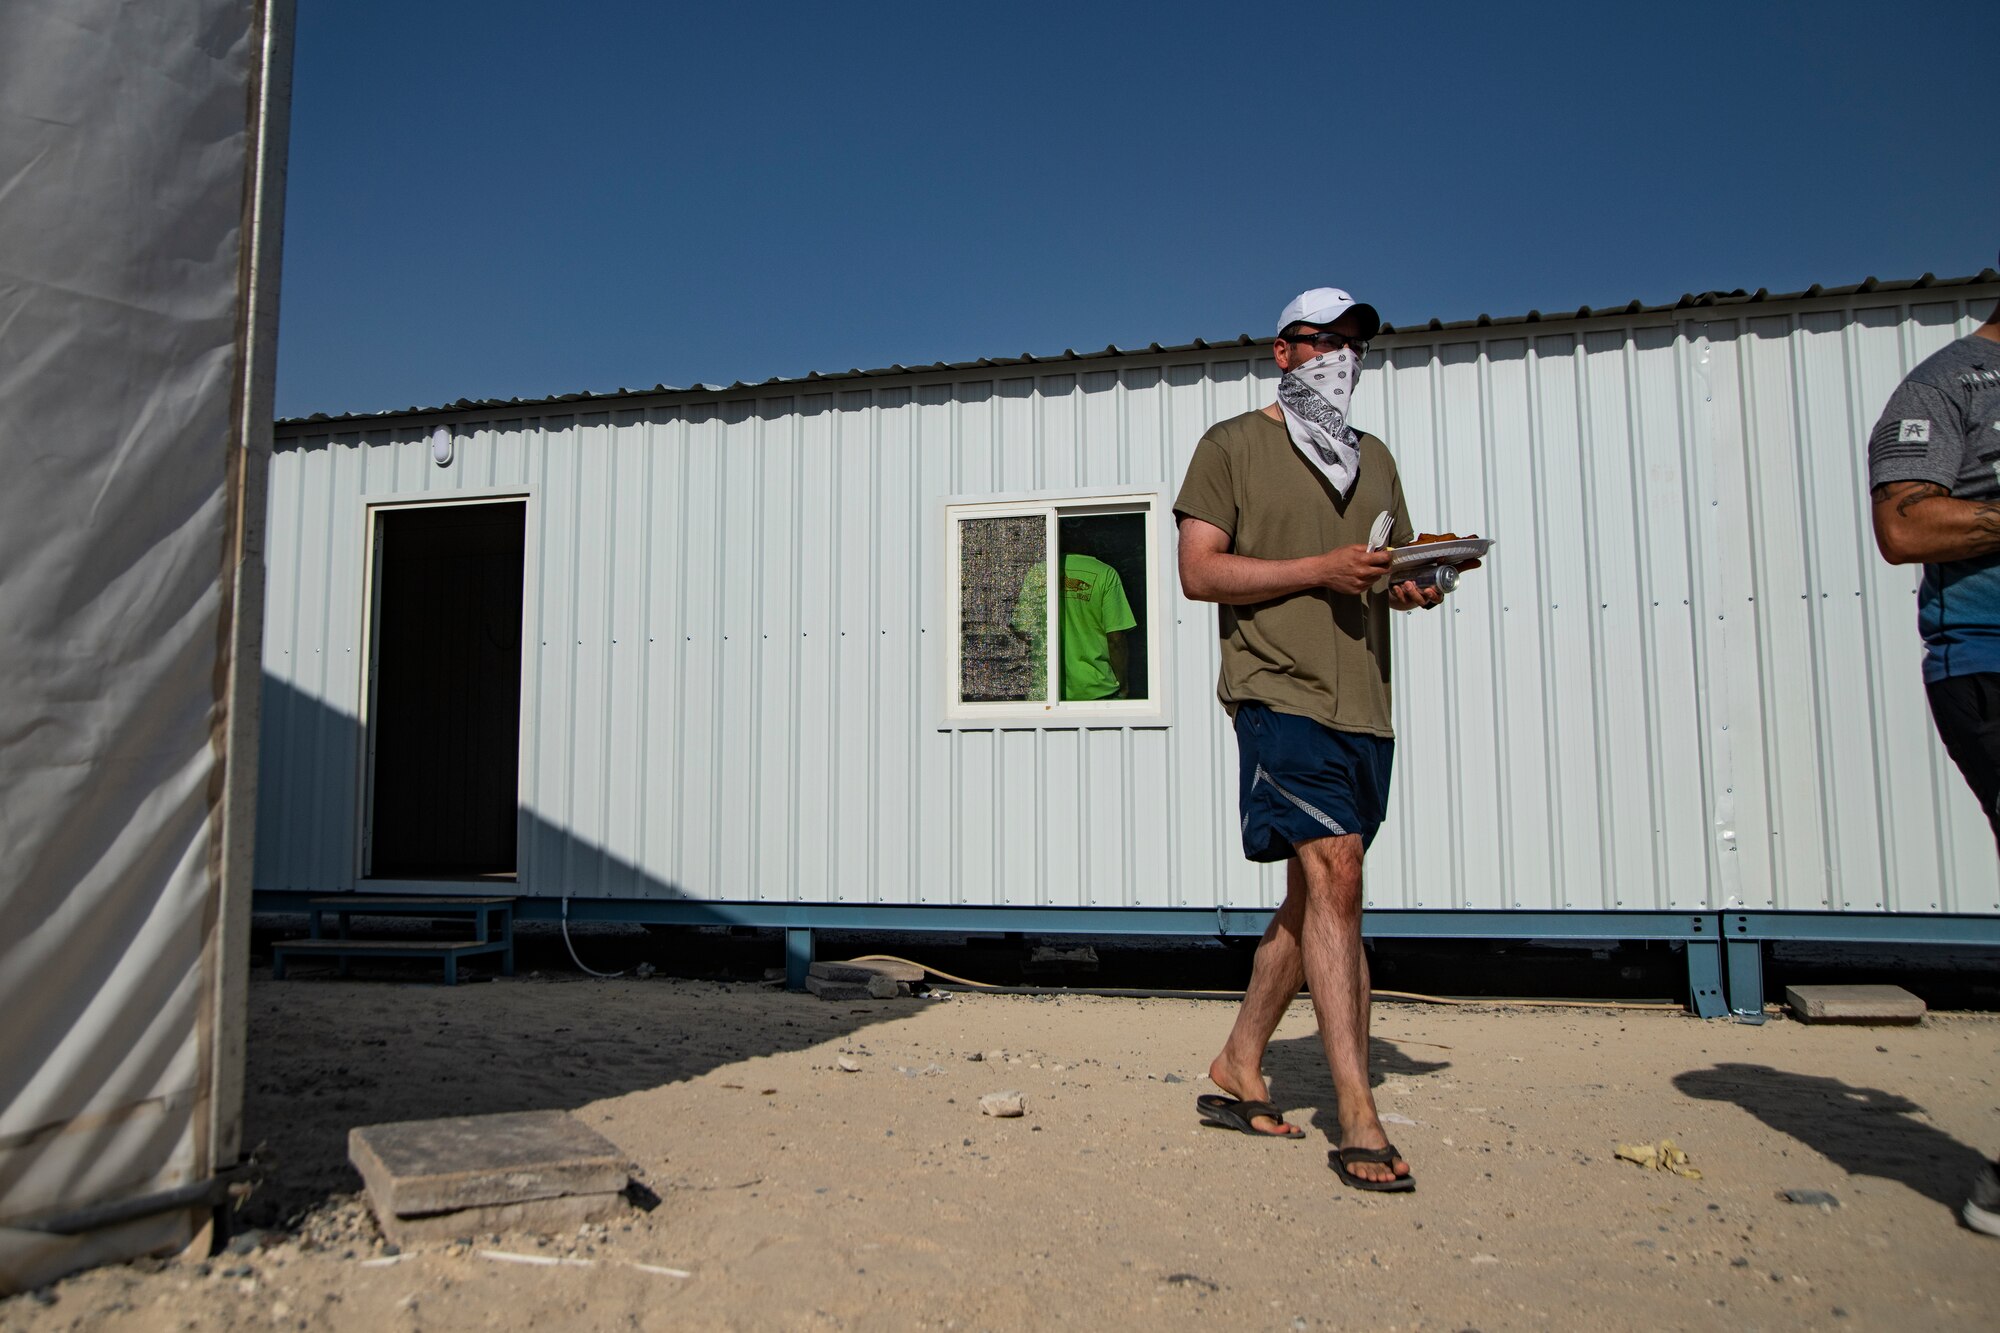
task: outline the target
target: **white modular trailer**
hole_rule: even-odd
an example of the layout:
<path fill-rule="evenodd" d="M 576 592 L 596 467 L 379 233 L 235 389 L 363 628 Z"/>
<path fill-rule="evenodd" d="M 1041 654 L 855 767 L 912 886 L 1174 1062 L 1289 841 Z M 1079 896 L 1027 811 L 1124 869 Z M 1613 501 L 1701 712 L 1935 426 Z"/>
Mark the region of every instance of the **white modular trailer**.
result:
<path fill-rule="evenodd" d="M 464 823 L 465 776 L 407 777 L 465 727 L 384 757 L 398 722 L 381 706 L 383 533 L 403 516 L 491 506 L 519 530 L 500 562 L 518 584 L 518 678 L 424 649 L 410 671 L 500 681 L 507 863 L 459 880 L 470 891 L 515 873 L 520 895 L 595 900 L 599 914 L 645 916 L 648 903 L 723 903 L 865 914 L 876 925 L 950 905 L 1061 922 L 1060 909 L 1263 909 L 1282 894 L 1282 874 L 1239 855 L 1234 740 L 1215 699 L 1216 613 L 1177 595 L 1170 501 L 1205 427 L 1273 399 L 1269 340 L 1234 342 L 1050 357 L 280 423 L 272 472 L 258 888 L 273 895 L 393 887 L 420 854 L 380 860 L 381 821 Z M 1551 914 L 1692 914 L 1697 935 L 1737 913 L 1920 914 L 1944 923 L 2000 915 L 1992 833 L 1932 735 L 1919 675 L 1913 569 L 1883 565 L 1870 540 L 1863 442 L 1891 387 L 1921 357 L 1978 324 L 2000 291 L 1992 270 L 1975 278 L 1684 298 L 1680 303 L 1384 330 L 1360 384 L 1356 419 L 1391 443 L 1418 527 L 1495 536 L 1498 547 L 1438 613 L 1395 618 L 1396 777 L 1390 817 L 1369 859 L 1366 902 L 1380 913 L 1522 914 L 1515 935 L 1543 934 Z M 967 527 L 998 514 L 1044 525 L 1104 509 L 1140 514 L 1142 637 L 1151 652 L 1145 702 L 1109 707 L 965 706 L 976 572 Z M 507 590 L 460 585 L 484 611 L 456 631 L 507 648 Z"/>
<path fill-rule="evenodd" d="M 259 665 L 261 489 L 268 449 L 289 68 L 290 0 L 7 0 L 0 20 L 0 450 L 7 460 L 0 502 L 0 1040 L 0 1295 L 92 1264 L 185 1245 L 227 1195 L 239 1162 Z"/>

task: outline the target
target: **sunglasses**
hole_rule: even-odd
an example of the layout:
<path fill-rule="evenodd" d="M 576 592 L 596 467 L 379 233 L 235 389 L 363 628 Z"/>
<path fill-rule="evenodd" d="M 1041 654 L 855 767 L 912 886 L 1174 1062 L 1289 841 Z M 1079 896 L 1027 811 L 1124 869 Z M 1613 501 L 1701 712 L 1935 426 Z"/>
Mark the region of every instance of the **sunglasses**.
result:
<path fill-rule="evenodd" d="M 1322 352 L 1347 348 L 1353 348 L 1359 356 L 1366 356 L 1369 344 L 1367 340 L 1329 331 L 1312 333 L 1299 333 L 1281 336 L 1280 340 L 1297 344 L 1309 344 Z"/>

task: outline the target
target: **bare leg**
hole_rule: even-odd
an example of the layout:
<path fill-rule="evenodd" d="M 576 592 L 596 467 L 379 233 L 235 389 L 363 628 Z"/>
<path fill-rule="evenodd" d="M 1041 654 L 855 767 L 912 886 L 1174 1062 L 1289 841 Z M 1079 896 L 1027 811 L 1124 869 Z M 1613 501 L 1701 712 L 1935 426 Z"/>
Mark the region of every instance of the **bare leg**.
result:
<path fill-rule="evenodd" d="M 1306 903 L 1300 937 L 1304 975 L 1312 993 L 1315 1011 L 1336 1094 L 1341 1147 L 1381 1148 L 1388 1143 L 1371 1094 L 1367 1064 L 1370 1017 L 1370 978 L 1361 938 L 1363 844 L 1355 834 L 1313 840 L 1299 845 L 1297 856 L 1305 877 Z M 1352 1163 L 1348 1170 L 1365 1179 L 1383 1181 L 1409 1174 L 1409 1164 L 1399 1157 L 1394 1164 Z"/>
<path fill-rule="evenodd" d="M 1255 952 L 1251 979 L 1225 1047 L 1210 1065 L 1209 1076 L 1218 1087 L 1243 1100 L 1267 1100 L 1269 1092 L 1262 1070 L 1263 1057 L 1276 1027 L 1300 989 L 1304 978 L 1301 945 L 1301 926 L 1306 914 L 1306 878 L 1297 856 L 1288 859 L 1287 893 Z M 1253 1119 L 1253 1126 L 1267 1133 L 1284 1134 L 1285 1125 L 1266 1116 Z"/>

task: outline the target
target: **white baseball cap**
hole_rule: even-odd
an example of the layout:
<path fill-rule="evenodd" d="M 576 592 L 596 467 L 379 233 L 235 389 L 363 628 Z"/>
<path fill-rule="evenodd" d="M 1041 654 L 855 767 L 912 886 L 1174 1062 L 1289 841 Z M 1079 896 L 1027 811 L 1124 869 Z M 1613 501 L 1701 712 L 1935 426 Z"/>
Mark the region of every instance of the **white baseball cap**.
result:
<path fill-rule="evenodd" d="M 1345 290 L 1323 287 L 1305 291 L 1288 303 L 1281 312 L 1277 328 L 1279 335 L 1292 323 L 1305 323 L 1326 327 L 1351 310 L 1356 312 L 1362 323 L 1360 335 L 1363 339 L 1371 338 L 1380 330 L 1381 318 L 1372 306 L 1356 302 Z"/>

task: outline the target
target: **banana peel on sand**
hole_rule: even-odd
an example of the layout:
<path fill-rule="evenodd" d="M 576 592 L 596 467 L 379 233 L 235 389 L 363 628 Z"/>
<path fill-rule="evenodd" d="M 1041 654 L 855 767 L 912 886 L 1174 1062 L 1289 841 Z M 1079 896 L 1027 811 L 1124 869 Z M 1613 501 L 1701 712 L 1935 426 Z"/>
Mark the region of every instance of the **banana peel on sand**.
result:
<path fill-rule="evenodd" d="M 1646 1169 L 1661 1172 L 1669 1172 L 1691 1180 L 1700 1180 L 1703 1172 L 1691 1166 L 1688 1154 L 1678 1148 L 1671 1139 L 1662 1139 L 1656 1144 L 1618 1144 L 1615 1151 L 1616 1158 L 1630 1161 Z"/>

